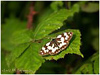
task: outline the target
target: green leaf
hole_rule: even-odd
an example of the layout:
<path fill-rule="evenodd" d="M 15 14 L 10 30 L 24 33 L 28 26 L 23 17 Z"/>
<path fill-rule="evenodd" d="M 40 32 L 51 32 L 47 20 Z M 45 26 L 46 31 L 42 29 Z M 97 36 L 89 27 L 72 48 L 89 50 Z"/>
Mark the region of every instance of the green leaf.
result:
<path fill-rule="evenodd" d="M 99 74 L 99 53 L 97 51 L 91 58 L 91 62 L 93 62 L 93 67 L 92 67 L 94 71 L 95 74 Z"/>
<path fill-rule="evenodd" d="M 23 43 L 25 44 L 21 44 L 15 47 L 12 51 L 6 58 L 6 60 L 9 67 L 12 63 L 13 61 L 14 63 L 14 60 L 20 56 L 21 56 L 21 55 L 25 50 L 25 49 L 29 47 L 30 43 Z"/>
<path fill-rule="evenodd" d="M 64 9 L 58 10 L 60 11 L 55 12 L 50 15 L 43 21 L 39 24 L 35 30 L 34 35 L 34 39 L 40 39 L 46 36 L 50 33 L 58 29 L 62 26 L 63 26 L 63 21 L 67 19 L 69 17 L 73 16 L 76 11 L 77 13 L 79 9 L 77 4 L 75 4 L 72 8 L 71 10 Z"/>
<path fill-rule="evenodd" d="M 57 60 L 61 58 L 65 58 L 63 57 L 67 54 L 75 54 L 79 55 L 83 57 L 83 55 L 80 51 L 80 47 L 81 43 L 80 38 L 81 35 L 79 30 L 71 29 L 67 29 L 67 30 L 54 34 L 51 35 L 46 38 L 54 38 L 58 35 L 63 33 L 64 32 L 73 32 L 73 36 L 71 41 L 70 41 L 69 45 L 66 50 L 64 50 L 60 53 L 56 55 L 53 55 L 52 57 L 52 55 L 44 57 L 46 60 L 53 60 L 51 59 Z M 45 42 L 46 45 L 47 41 L 47 40 L 45 41 L 46 40 L 42 41 Z M 51 39 L 48 40 L 49 42 L 50 40 Z M 43 43 L 43 45 L 44 45 L 44 44 Z"/>
<path fill-rule="evenodd" d="M 60 8 L 58 7 L 61 7 L 63 6 L 63 2 L 61 1 L 53 1 L 50 6 L 51 6 L 51 8 L 55 11 L 56 11 Z"/>
<path fill-rule="evenodd" d="M 44 61 L 43 59 L 39 54 L 39 52 L 41 45 L 37 43 L 32 43 L 28 49 L 23 53 L 23 55 L 18 58 L 15 63 L 17 69 L 18 67 L 18 70 L 22 70 L 26 72 L 24 73 L 31 73 L 32 74 L 36 72 Z"/>
<path fill-rule="evenodd" d="M 98 52 L 96 53 L 86 61 L 84 63 L 83 61 L 83 65 L 74 73 L 78 74 L 82 73 L 83 74 L 98 74 L 99 72 L 99 53 Z"/>
<path fill-rule="evenodd" d="M 95 38 L 92 42 L 92 44 L 95 50 L 98 51 L 99 51 L 99 36 Z"/>
<path fill-rule="evenodd" d="M 92 41 L 92 43 L 91 43 L 95 50 L 98 51 L 99 49 L 99 28 L 91 28 L 91 32 L 94 38 Z"/>
<path fill-rule="evenodd" d="M 94 64 L 94 73 L 97 74 L 99 73 L 99 56 L 95 59 Z"/>
<path fill-rule="evenodd" d="M 1 74 L 10 74 L 14 73 L 15 69 L 14 63 L 11 63 L 13 64 L 9 67 L 8 67 L 6 62 L 5 51 L 3 51 L 5 52 L 1 51 Z"/>
<path fill-rule="evenodd" d="M 26 28 L 26 24 L 28 24 L 26 22 L 22 22 L 19 20 L 13 17 L 8 19 L 7 19 L 5 24 L 3 24 L 1 30 L 1 36 L 2 34 L 1 39 L 2 43 L 1 41 L 1 46 L 3 49 L 11 51 L 15 45 L 11 43 L 10 39 L 11 39 L 12 34 L 16 31 L 18 31 Z"/>
<path fill-rule="evenodd" d="M 25 29 L 23 30 L 15 31 L 12 35 L 10 40 L 12 41 L 10 42 L 16 45 L 29 42 L 33 40 L 32 39 L 27 33 L 29 31 Z"/>
<path fill-rule="evenodd" d="M 47 8 L 42 12 L 44 13 L 40 13 L 38 17 L 38 24 L 46 19 L 48 16 L 49 15 L 53 12 L 52 9 L 51 10 L 49 6 L 48 8 Z"/>
<path fill-rule="evenodd" d="M 81 5 L 81 10 L 85 12 L 91 13 L 99 11 L 99 4 L 94 2 L 90 2 L 86 5 L 85 3 Z"/>

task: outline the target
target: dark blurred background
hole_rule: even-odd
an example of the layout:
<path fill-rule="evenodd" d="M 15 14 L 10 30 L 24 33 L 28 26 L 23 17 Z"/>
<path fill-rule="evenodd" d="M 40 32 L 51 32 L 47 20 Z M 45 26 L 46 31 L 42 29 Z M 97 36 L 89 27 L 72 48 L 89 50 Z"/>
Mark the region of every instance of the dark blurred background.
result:
<path fill-rule="evenodd" d="M 64 26 L 60 29 L 65 29 L 69 28 L 74 29 L 79 29 L 81 33 L 81 42 L 82 44 L 80 49 L 81 51 L 84 56 L 84 58 L 83 58 L 80 56 L 73 54 L 68 54 L 63 58 L 65 59 L 60 59 L 56 61 L 52 60 L 53 61 L 46 61 L 40 68 L 36 73 L 67 73 L 75 73 L 72 71 L 77 69 L 75 68 L 81 64 L 81 63 L 86 61 L 90 57 L 97 52 L 99 52 L 99 3 L 98 1 L 94 2 L 89 1 L 83 2 L 76 2 L 72 1 L 71 4 L 72 5 L 76 3 L 79 3 L 80 5 L 80 12 L 75 14 L 73 18 L 71 18 L 64 22 Z M 46 12 L 46 15 L 53 12 L 50 7 L 50 3 L 51 5 L 52 1 L 37 1 L 33 2 L 21 1 L 12 1 L 6 2 L 8 1 L 2 1 L 1 4 L 1 27 L 5 24 L 5 20 L 10 17 L 13 16 L 14 16 L 19 19 L 19 20 L 28 22 L 28 18 L 27 17 L 30 11 L 29 9 L 31 4 L 32 3 L 33 3 L 34 11 L 38 12 L 37 13 L 34 17 L 33 15 L 33 27 L 35 28 L 39 22 L 39 17 L 43 16 Z M 63 0 L 64 5 L 62 6 L 65 7 L 67 10 L 68 8 L 68 2 L 64 1 Z M 5 56 L 6 53 L 4 49 L 2 48 L 3 55 Z M 4 34 L 0 35 L 2 36 Z M 2 32 L 2 30 L 0 31 Z"/>

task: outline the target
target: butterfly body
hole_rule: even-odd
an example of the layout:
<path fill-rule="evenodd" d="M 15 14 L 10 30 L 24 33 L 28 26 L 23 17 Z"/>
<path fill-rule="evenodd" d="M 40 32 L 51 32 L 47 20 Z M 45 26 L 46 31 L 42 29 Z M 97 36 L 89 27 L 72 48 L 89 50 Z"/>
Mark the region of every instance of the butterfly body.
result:
<path fill-rule="evenodd" d="M 73 35 L 73 33 L 71 32 L 64 32 L 63 34 L 59 35 L 54 39 L 53 38 L 50 42 L 46 43 L 47 44 L 43 47 L 42 48 L 40 51 L 40 55 L 44 56 L 47 55 L 53 55 L 57 54 L 63 50 L 69 45 L 69 41 L 70 41 Z"/>

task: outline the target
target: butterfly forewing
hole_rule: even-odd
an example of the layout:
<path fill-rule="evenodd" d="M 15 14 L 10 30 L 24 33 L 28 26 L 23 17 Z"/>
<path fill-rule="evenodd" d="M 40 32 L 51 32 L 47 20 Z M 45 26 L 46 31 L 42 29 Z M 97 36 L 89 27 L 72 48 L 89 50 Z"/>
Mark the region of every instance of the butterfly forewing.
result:
<path fill-rule="evenodd" d="M 40 52 L 40 53 L 42 56 L 47 55 L 53 55 L 57 54 L 61 51 L 63 50 L 68 46 L 69 42 L 71 39 L 73 35 L 73 33 L 71 32 L 66 32 L 62 34 L 57 36 L 56 38 L 47 43 L 46 44 L 44 47 L 43 46 Z"/>

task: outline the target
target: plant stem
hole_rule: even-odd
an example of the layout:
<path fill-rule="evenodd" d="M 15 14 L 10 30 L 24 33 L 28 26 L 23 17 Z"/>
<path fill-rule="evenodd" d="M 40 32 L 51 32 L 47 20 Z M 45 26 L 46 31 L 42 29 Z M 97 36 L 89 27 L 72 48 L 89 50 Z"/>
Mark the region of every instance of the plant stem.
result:
<path fill-rule="evenodd" d="M 17 68 L 16 70 L 16 74 L 21 74 L 21 73 Z"/>
<path fill-rule="evenodd" d="M 28 17 L 27 29 L 32 29 L 34 27 L 32 26 L 34 15 L 38 13 L 35 11 L 34 10 L 34 2 L 31 2 L 29 10 L 29 13 L 27 19 Z"/>

